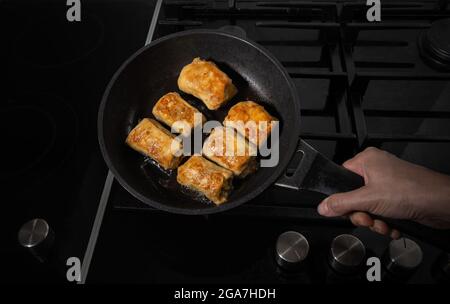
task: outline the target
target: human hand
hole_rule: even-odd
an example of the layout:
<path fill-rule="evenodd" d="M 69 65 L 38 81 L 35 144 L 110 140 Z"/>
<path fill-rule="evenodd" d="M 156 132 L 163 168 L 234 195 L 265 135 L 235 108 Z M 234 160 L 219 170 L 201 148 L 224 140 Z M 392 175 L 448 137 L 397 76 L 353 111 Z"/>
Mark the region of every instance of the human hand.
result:
<path fill-rule="evenodd" d="M 358 174 L 364 178 L 365 186 L 349 192 L 333 194 L 324 200 L 318 207 L 318 211 L 321 215 L 331 217 L 336 216 L 349 215 L 350 219 L 354 225 L 367 227 L 376 232 L 396 238 L 400 236 L 399 231 L 391 229 L 386 223 L 381 220 L 372 218 L 370 214 L 382 216 L 387 218 L 404 219 L 412 220 L 431 227 L 441 229 L 450 229 L 450 176 L 438 173 L 421 166 L 402 160 L 387 152 L 372 147 L 365 150 L 343 164 L 344 167 Z"/>

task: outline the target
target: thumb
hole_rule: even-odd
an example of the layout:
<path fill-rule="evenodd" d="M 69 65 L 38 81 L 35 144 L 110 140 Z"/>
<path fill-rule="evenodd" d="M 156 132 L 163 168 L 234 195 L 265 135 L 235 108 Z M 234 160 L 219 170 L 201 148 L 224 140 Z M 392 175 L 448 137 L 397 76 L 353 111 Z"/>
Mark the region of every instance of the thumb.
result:
<path fill-rule="evenodd" d="M 356 211 L 363 211 L 371 213 L 371 209 L 372 211 L 374 206 L 373 207 L 368 198 L 369 198 L 367 186 L 364 186 L 355 190 L 347 192 L 334 194 L 328 197 L 319 204 L 318 209 L 319 214 L 330 217 L 344 215 Z"/>

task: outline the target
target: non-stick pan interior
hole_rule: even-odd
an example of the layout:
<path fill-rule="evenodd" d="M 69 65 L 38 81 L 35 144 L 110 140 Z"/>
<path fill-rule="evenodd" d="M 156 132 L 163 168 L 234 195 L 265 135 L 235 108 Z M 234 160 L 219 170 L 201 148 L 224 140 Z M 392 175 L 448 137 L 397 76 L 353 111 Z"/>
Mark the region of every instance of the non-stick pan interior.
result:
<path fill-rule="evenodd" d="M 279 175 L 283 173 L 296 147 L 299 133 L 299 108 L 293 87 L 286 73 L 271 57 L 258 47 L 244 40 L 224 33 L 209 31 L 191 31 L 169 36 L 153 43 L 139 51 L 134 55 L 119 69 L 107 89 L 99 113 L 99 139 L 106 162 L 121 184 L 134 195 L 145 203 L 172 212 L 197 214 L 215 212 L 230 208 L 249 200 L 273 183 Z M 182 94 L 185 98 L 205 114 L 207 118 L 222 121 L 229 107 L 241 100 L 253 100 L 264 105 L 268 110 L 281 121 L 280 142 L 280 157 L 278 165 L 272 168 L 261 168 L 254 174 L 236 183 L 236 187 L 229 197 L 229 201 L 219 207 L 197 200 L 174 189 L 165 176 L 158 173 L 150 164 L 146 164 L 144 157 L 131 149 L 125 143 L 126 136 L 139 120 L 146 117 L 152 117 L 152 108 L 158 99 L 167 92 L 174 91 L 181 93 L 177 86 L 177 78 L 182 67 L 192 61 L 196 57 L 212 60 L 234 80 L 239 92 L 224 108 L 217 111 L 208 111 L 201 102 L 192 96 Z"/>

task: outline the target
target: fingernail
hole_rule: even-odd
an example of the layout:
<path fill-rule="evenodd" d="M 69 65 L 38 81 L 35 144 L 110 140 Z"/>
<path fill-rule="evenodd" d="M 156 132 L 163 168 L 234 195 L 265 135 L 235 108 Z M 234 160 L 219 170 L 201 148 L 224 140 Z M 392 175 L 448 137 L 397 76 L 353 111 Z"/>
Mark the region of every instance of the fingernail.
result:
<path fill-rule="evenodd" d="M 318 206 L 318 210 L 319 214 L 324 215 L 322 216 L 326 216 L 329 212 L 328 204 L 327 203 L 327 199 L 325 200 Z"/>
<path fill-rule="evenodd" d="M 371 230 L 379 234 L 383 234 L 380 228 L 374 225 L 370 227 Z"/>

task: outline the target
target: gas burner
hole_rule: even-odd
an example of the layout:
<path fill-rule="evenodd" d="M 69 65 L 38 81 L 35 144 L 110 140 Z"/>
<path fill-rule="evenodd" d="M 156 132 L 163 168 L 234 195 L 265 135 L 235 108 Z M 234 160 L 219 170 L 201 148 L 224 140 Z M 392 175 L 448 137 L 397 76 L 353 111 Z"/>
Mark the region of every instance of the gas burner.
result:
<path fill-rule="evenodd" d="M 431 27 L 427 30 L 423 32 L 419 37 L 419 44 L 418 42 L 420 53 L 421 55 L 428 64 L 434 68 L 439 70 L 450 71 L 450 19 L 442 19 L 432 23 Z"/>
<path fill-rule="evenodd" d="M 3 171 L 0 180 L 6 189 L 15 190 L 25 188 L 37 180 L 41 181 L 64 162 L 70 154 L 76 139 L 78 127 L 78 121 L 74 112 L 65 101 L 57 97 L 49 95 L 25 95 L 11 98 L 7 98 L 0 109 L 0 124 L 5 136 L 3 140 L 6 144 L 7 149 L 3 149 L 1 158 Z"/>
<path fill-rule="evenodd" d="M 18 60 L 24 63 L 32 65 L 38 68 L 55 68 L 75 63 L 91 54 L 101 45 L 104 35 L 104 25 L 95 15 L 89 14 L 84 14 L 82 22 L 69 22 L 65 19 L 65 15 L 60 14 L 49 17 L 49 16 L 32 21 L 30 25 L 19 35 L 14 44 L 14 53 Z M 28 46 L 33 44 L 33 49 Z"/>

